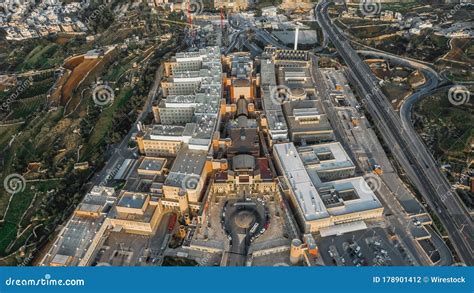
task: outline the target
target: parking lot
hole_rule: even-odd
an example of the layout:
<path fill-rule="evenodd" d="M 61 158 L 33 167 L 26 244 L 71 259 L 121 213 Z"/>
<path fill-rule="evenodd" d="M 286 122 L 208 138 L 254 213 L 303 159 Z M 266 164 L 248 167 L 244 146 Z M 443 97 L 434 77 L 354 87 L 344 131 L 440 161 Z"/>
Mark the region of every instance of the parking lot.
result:
<path fill-rule="evenodd" d="M 226 200 L 225 197 L 219 197 L 215 196 L 210 202 L 209 207 L 206 213 L 205 221 L 200 228 L 196 229 L 195 234 L 196 239 L 203 241 L 210 239 L 216 241 L 223 242 L 226 236 L 224 231 L 222 227 L 222 213 L 224 205 Z"/>
<path fill-rule="evenodd" d="M 335 236 L 330 236 L 322 238 L 320 237 L 316 240 L 318 244 L 320 253 L 326 265 L 343 266 L 401 266 L 409 264 L 403 251 L 403 248 L 398 244 L 396 240 L 390 240 L 386 231 L 382 228 L 377 227 L 360 231 L 357 231 Z"/>

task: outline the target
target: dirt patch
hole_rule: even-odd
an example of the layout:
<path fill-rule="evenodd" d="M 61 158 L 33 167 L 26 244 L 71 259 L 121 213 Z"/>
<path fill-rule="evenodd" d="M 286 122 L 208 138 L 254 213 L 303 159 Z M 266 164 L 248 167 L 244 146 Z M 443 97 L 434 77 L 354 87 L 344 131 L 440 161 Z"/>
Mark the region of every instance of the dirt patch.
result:
<path fill-rule="evenodd" d="M 98 65 L 101 61 L 101 59 L 84 59 L 79 65 L 74 68 L 70 76 L 65 84 L 62 89 L 61 101 L 61 105 L 64 105 L 69 102 L 71 98 L 74 93 L 73 92 L 80 84 L 94 67 Z"/>
<path fill-rule="evenodd" d="M 83 54 L 78 56 L 74 56 L 69 58 L 65 60 L 63 67 L 67 69 L 72 70 L 76 67 L 83 62 L 84 58 Z"/>
<path fill-rule="evenodd" d="M 474 65 L 474 60 L 470 58 L 469 57 L 465 52 L 468 52 L 468 49 L 473 46 L 472 42 L 468 39 L 453 39 L 450 41 L 451 45 L 451 50 L 445 55 L 441 58 L 447 60 L 451 61 L 464 62 L 471 65 L 471 66 Z"/>

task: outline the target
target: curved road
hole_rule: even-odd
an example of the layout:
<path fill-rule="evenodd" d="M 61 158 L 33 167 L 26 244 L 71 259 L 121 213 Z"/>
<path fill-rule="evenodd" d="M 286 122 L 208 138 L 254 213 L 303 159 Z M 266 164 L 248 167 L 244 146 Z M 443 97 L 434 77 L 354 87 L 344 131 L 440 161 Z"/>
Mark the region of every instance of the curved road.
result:
<path fill-rule="evenodd" d="M 367 98 L 365 106 L 371 114 L 380 132 L 394 156 L 404 169 L 427 203 L 445 226 L 454 247 L 461 259 L 468 265 L 474 265 L 473 252 L 474 243 L 472 219 L 448 181 L 440 172 L 436 162 L 417 134 L 404 128 L 400 119 L 379 87 L 378 82 L 371 70 L 353 49 L 344 34 L 337 30 L 328 15 L 329 0 L 322 0 L 315 8 L 315 15 L 321 27 L 328 35 L 330 39 L 350 70 L 350 76 Z"/>
<path fill-rule="evenodd" d="M 411 118 L 411 110 L 416 102 L 430 92 L 439 86 L 441 79 L 438 73 L 430 67 L 424 64 L 400 57 L 392 54 L 369 50 L 357 50 L 358 55 L 372 56 L 386 60 L 389 60 L 391 64 L 418 69 L 422 72 L 426 79 L 426 83 L 419 88 L 411 95 L 404 100 L 400 109 L 400 115 L 403 127 L 407 131 L 415 131 L 412 125 Z"/>
<path fill-rule="evenodd" d="M 387 53 L 383 53 L 379 51 L 363 50 L 358 50 L 357 53 L 361 55 L 368 55 L 381 58 L 390 61 L 391 64 L 414 68 L 422 71 L 426 79 L 425 83 L 411 95 L 404 100 L 400 109 L 400 116 L 403 127 L 406 131 L 412 132 L 415 136 L 416 131 L 411 120 L 411 114 L 413 106 L 416 102 L 432 91 L 438 88 L 442 79 L 437 72 L 427 65 Z M 436 264 L 442 266 L 447 266 L 453 264 L 453 258 L 446 244 L 440 236 L 432 228 L 428 227 L 426 228 L 432 236 L 431 240 L 440 254 L 440 261 Z"/>

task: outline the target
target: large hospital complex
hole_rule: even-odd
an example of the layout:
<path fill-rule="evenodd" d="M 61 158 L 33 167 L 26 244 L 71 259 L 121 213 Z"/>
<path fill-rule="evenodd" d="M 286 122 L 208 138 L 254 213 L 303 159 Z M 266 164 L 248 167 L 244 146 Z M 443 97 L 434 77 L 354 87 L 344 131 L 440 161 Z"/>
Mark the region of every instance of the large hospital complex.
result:
<path fill-rule="evenodd" d="M 152 109 L 154 121 L 149 125 L 139 125 L 139 130 L 133 137 L 140 156 L 126 159 L 118 165 L 110 180 L 92 189 L 63 228 L 42 260 L 42 265 L 63 266 L 114 263 L 118 254 L 123 256 L 121 260 L 132 264 L 134 250 L 117 250 L 116 254 L 109 255 L 108 251 L 118 243 L 117 237 L 145 237 L 151 246 L 155 241 L 163 241 L 163 250 L 147 252 L 151 255 L 164 253 L 167 243 L 180 238 L 185 249 L 223 253 L 222 265 L 231 265 L 240 261 L 224 252 L 239 248 L 232 238 L 237 228 L 227 221 L 226 209 L 234 209 L 225 202 L 232 198 L 237 211 L 239 205 L 256 206 L 252 210 L 261 222 L 261 233 L 252 236 L 254 257 L 268 253 L 268 247 L 256 240 L 274 232 L 274 239 L 266 240 L 276 252 L 289 245 L 284 235 L 269 229 L 281 229 L 279 222 L 290 223 L 282 207 L 285 201 L 289 203 L 297 228 L 289 224 L 302 240 L 298 247 L 307 247 L 312 251 L 316 245 L 313 235 L 332 235 L 335 229 L 351 229 L 350 225 L 363 225 L 364 220 L 383 216 L 383 207 L 342 144 L 337 141 L 312 78 L 312 62 L 308 52 L 268 48 L 257 58 L 252 58 L 249 53 L 238 52 L 223 56 L 219 47 L 208 47 L 196 51 L 178 53 L 164 64 L 164 77 L 161 83 L 162 93 L 154 103 Z M 165 220 L 171 222 L 176 216 L 179 228 L 178 236 L 159 238 L 177 228 L 170 224 L 162 225 Z M 142 261 L 146 258 L 137 258 L 136 262 Z"/>

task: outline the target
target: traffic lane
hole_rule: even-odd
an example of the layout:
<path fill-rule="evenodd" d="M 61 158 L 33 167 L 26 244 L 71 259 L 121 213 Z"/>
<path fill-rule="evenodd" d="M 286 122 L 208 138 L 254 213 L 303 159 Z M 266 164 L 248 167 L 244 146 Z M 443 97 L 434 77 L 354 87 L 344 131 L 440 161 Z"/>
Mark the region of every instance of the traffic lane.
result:
<path fill-rule="evenodd" d="M 369 78 L 369 80 L 371 80 L 371 76 L 367 73 L 367 69 L 363 66 L 362 65 L 362 70 L 366 70 L 365 75 L 357 71 L 352 73 L 363 83 L 367 82 L 365 78 Z M 367 93 L 371 93 L 376 100 L 381 94 L 379 90 L 376 85 L 372 84 L 366 90 Z M 335 44 L 333 39 L 333 42 L 338 50 L 343 56 L 346 52 L 340 48 L 340 44 L 336 42 Z M 328 30 L 332 30 L 331 29 L 327 27 L 329 26 L 322 21 L 321 20 L 321 25 L 324 29 Z M 318 22 L 320 22 L 319 20 L 325 18 L 320 16 L 321 11 L 316 10 L 316 15 L 318 15 Z M 355 53 L 352 52 L 348 54 L 351 58 L 356 58 Z M 323 10 L 328 8 L 327 7 L 327 3 L 324 3 L 323 8 Z M 333 37 L 336 41 L 340 40 L 331 34 L 330 37 Z M 467 249 L 461 248 L 461 252 L 463 253 Z M 380 109 L 384 112 L 383 110 L 388 110 L 383 107 L 380 107 L 383 109 Z M 339 36 L 343 41 L 344 37 Z M 454 236 L 458 241 L 459 237 Z M 346 58 L 350 59 L 346 53 Z M 383 114 L 388 114 L 390 117 L 390 113 L 385 113 Z M 351 46 L 345 45 L 349 48 Z M 463 238 L 460 240 L 464 242 Z M 372 102 L 369 99 L 369 103 Z M 329 18 L 327 15 L 325 17 Z M 390 118 L 394 119 L 391 116 Z M 456 247 L 457 249 L 457 245 L 455 245 Z M 319 3 L 318 6 L 316 7 L 319 7 Z M 467 257 L 463 257 L 466 258 L 467 260 Z M 357 68 L 357 63 L 356 66 Z"/>

